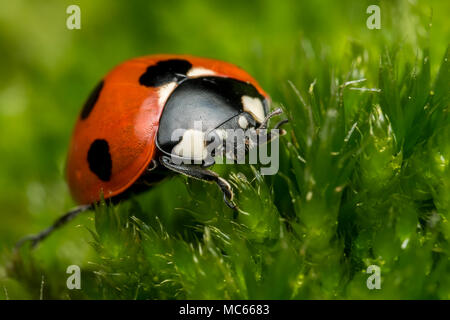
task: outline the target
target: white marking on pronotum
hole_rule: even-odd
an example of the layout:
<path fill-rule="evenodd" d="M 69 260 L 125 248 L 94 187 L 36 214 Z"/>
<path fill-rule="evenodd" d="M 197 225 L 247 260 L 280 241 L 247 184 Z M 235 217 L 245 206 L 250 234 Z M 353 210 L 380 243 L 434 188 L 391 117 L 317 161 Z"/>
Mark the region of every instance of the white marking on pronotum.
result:
<path fill-rule="evenodd" d="M 240 117 L 239 115 L 238 122 L 239 125 L 242 129 L 246 129 L 247 128 L 249 123 L 248 124 L 248 120 L 245 118 L 246 117 L 241 115 Z"/>
<path fill-rule="evenodd" d="M 255 120 L 259 123 L 262 123 L 265 117 L 265 115 L 263 105 L 260 99 L 256 97 L 257 98 L 253 98 L 248 96 L 242 96 L 242 103 L 245 111 L 251 114 Z"/>
<path fill-rule="evenodd" d="M 211 75 L 215 75 L 216 73 L 213 71 L 205 68 L 199 67 L 194 67 L 190 69 L 187 74 L 188 77 L 195 77 Z"/>
<path fill-rule="evenodd" d="M 202 160 L 206 158 L 207 154 L 207 149 L 205 145 L 205 136 L 204 132 L 197 130 L 190 129 L 185 131 L 181 140 L 173 149 L 172 151 L 177 155 L 184 158 L 188 158 L 194 160 Z"/>
<path fill-rule="evenodd" d="M 160 106 L 163 106 L 166 102 L 168 98 L 175 88 L 176 87 L 176 83 L 175 82 L 171 82 L 164 85 L 159 88 L 159 97 L 158 102 Z"/>

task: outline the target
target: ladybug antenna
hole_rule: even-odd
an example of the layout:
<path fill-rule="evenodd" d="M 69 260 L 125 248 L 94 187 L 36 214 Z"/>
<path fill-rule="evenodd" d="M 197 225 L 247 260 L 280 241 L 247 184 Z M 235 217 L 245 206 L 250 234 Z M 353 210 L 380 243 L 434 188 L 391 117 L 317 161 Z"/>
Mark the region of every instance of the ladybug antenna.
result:
<path fill-rule="evenodd" d="M 46 238 L 56 229 L 64 225 L 73 219 L 79 214 L 86 211 L 93 209 L 93 205 L 89 204 L 90 205 L 81 205 L 69 211 L 59 218 L 49 227 L 43 230 L 37 234 L 25 236 L 16 243 L 15 247 L 15 251 L 18 251 L 22 246 L 22 245 L 30 240 L 32 248 L 35 248 L 40 242 Z"/>

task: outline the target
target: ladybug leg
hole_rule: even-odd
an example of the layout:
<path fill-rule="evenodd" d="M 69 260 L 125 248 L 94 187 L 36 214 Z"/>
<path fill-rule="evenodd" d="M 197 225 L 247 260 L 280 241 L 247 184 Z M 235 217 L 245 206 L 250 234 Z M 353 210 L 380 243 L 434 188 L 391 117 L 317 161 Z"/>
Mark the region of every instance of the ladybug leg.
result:
<path fill-rule="evenodd" d="M 274 129 L 278 129 L 283 125 L 289 122 L 289 120 L 288 119 L 284 119 L 280 121 L 274 126 Z M 283 130 L 282 128 L 281 130 Z"/>
<path fill-rule="evenodd" d="M 268 125 L 269 120 L 273 117 L 279 115 L 283 113 L 282 109 L 280 108 L 278 108 L 268 114 L 267 115 L 264 119 L 260 126 L 259 125 L 258 129 L 266 129 Z"/>
<path fill-rule="evenodd" d="M 273 129 L 275 129 L 279 130 L 278 133 L 274 133 L 270 130 L 269 130 L 261 136 L 261 127 L 257 128 L 256 131 L 259 136 L 260 134 L 257 144 L 259 145 L 269 143 L 274 140 L 280 137 L 285 135 L 287 133 L 286 130 L 285 130 L 280 127 L 289 122 L 288 119 L 283 119 L 276 124 Z M 268 130 L 265 128 L 263 128 L 263 130 Z M 274 112 L 277 111 L 276 109 Z"/>
<path fill-rule="evenodd" d="M 289 122 L 288 119 L 286 119 L 279 121 L 274 127 L 274 129 L 278 129 L 279 130 L 278 134 L 272 134 L 270 131 L 267 135 L 267 142 L 269 142 L 273 141 L 273 140 L 285 135 L 287 133 L 286 130 L 282 129 L 280 129 L 281 126 Z"/>
<path fill-rule="evenodd" d="M 56 229 L 62 226 L 73 219 L 79 214 L 86 211 L 92 209 L 92 205 L 82 205 L 77 207 L 76 207 L 65 214 L 59 218 L 49 227 L 34 235 L 30 235 L 26 236 L 21 239 L 16 243 L 15 248 L 17 250 L 26 242 L 30 241 L 33 249 L 38 245 L 38 244 L 52 233 Z"/>
<path fill-rule="evenodd" d="M 147 172 L 151 172 L 158 168 L 158 161 L 154 159 L 152 159 L 147 169 Z"/>
<path fill-rule="evenodd" d="M 228 181 L 221 177 L 216 173 L 210 170 L 199 167 L 200 166 L 182 164 L 178 165 L 173 163 L 170 158 L 171 157 L 163 156 L 160 159 L 161 164 L 165 167 L 170 170 L 184 175 L 192 178 L 208 182 L 212 182 L 216 183 L 221 190 L 224 196 L 224 201 L 232 210 L 237 208 L 233 201 L 234 194 L 231 186 Z"/>

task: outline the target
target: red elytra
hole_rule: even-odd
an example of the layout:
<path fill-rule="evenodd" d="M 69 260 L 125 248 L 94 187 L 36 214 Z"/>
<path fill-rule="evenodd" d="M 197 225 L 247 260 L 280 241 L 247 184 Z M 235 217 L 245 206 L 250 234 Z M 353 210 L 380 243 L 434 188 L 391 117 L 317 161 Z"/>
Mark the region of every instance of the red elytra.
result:
<path fill-rule="evenodd" d="M 91 204 L 100 200 L 101 193 L 105 199 L 119 195 L 131 187 L 147 168 L 156 155 L 155 139 L 159 126 L 159 121 L 168 96 L 161 96 L 160 87 L 149 87 L 141 84 L 140 79 L 149 67 L 157 65 L 160 61 L 175 60 L 188 61 L 197 71 L 192 77 L 202 76 L 203 69 L 206 74 L 211 70 L 216 77 L 231 78 L 248 83 L 255 87 L 263 98 L 270 99 L 259 85 L 248 73 L 234 65 L 221 61 L 184 55 L 152 55 L 131 59 L 117 66 L 104 77 L 102 83 L 88 100 L 87 104 L 76 123 L 69 148 L 67 162 L 67 180 L 73 198 L 80 204 Z M 110 171 L 107 175 L 107 179 L 93 172 L 87 159 L 92 143 L 97 140 L 106 141 L 110 160 Z M 170 89 L 175 90 L 176 86 Z"/>

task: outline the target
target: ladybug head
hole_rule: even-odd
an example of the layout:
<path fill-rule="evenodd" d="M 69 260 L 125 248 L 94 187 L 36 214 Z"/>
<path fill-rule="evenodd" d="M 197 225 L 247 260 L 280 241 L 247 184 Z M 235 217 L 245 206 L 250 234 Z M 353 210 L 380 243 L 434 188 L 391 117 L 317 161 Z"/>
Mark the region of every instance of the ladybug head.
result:
<path fill-rule="evenodd" d="M 280 112 L 268 114 L 269 106 L 269 99 L 260 94 L 256 88 L 249 83 L 230 78 L 207 76 L 184 80 L 178 85 L 167 100 L 160 120 L 156 143 L 157 147 L 161 152 L 174 158 L 200 161 L 206 166 L 212 163 L 211 156 L 215 157 L 218 151 L 228 157 L 235 158 L 236 151 L 247 147 L 253 143 L 248 133 L 252 131 L 257 133 L 266 128 L 269 118 Z M 230 143 L 234 145 L 230 149 Z M 243 143 L 239 144 L 240 139 Z"/>

